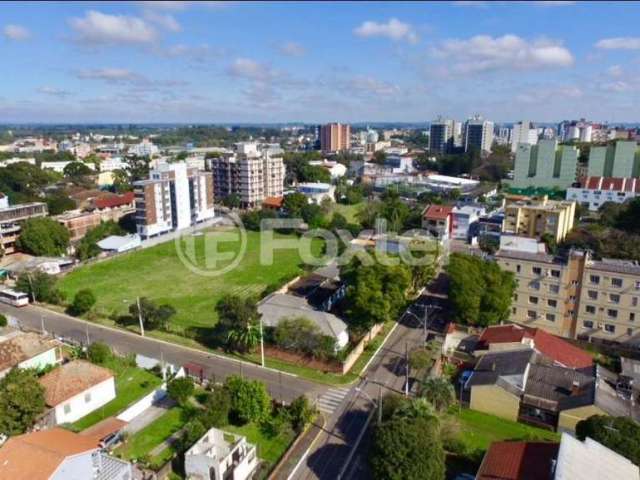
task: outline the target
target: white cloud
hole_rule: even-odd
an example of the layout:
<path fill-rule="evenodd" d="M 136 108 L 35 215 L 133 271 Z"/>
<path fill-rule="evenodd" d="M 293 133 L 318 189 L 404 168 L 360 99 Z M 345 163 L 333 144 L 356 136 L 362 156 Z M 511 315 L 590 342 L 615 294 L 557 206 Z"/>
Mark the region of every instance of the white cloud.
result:
<path fill-rule="evenodd" d="M 176 44 L 159 50 L 159 54 L 170 58 L 174 58 L 181 57 L 188 58 L 196 62 L 204 62 L 208 60 L 221 57 L 225 54 L 225 50 L 223 48 L 213 47 L 207 44 L 203 44 L 194 46 L 183 44 Z"/>
<path fill-rule="evenodd" d="M 596 48 L 603 49 L 632 50 L 636 50 L 640 49 L 640 37 L 615 37 L 611 38 L 606 38 L 600 40 L 595 44 Z"/>
<path fill-rule="evenodd" d="M 15 41 L 23 41 L 28 39 L 32 36 L 29 30 L 22 26 L 13 24 L 7 24 L 3 29 L 3 34 L 7 39 Z"/>
<path fill-rule="evenodd" d="M 356 76 L 349 81 L 349 87 L 356 93 L 377 96 L 389 96 L 396 95 L 400 92 L 400 88 L 397 85 L 378 80 L 372 77 L 366 76 Z"/>
<path fill-rule="evenodd" d="M 142 77 L 127 69 L 119 68 L 102 68 L 101 69 L 83 70 L 77 74 L 78 78 L 84 79 L 101 80 L 114 83 L 123 82 L 132 82 L 140 80 Z"/>
<path fill-rule="evenodd" d="M 619 93 L 628 92 L 634 89 L 633 85 L 625 81 L 621 80 L 611 82 L 607 82 L 600 84 L 600 89 L 606 92 Z"/>
<path fill-rule="evenodd" d="M 294 42 L 287 42 L 280 45 L 277 49 L 284 55 L 296 57 L 303 56 L 306 52 L 305 48 L 301 44 Z"/>
<path fill-rule="evenodd" d="M 228 72 L 233 76 L 244 78 L 256 81 L 267 81 L 272 79 L 276 75 L 272 68 L 265 64 L 246 58 L 237 58 L 229 67 Z"/>
<path fill-rule="evenodd" d="M 622 67 L 619 65 L 613 65 L 607 69 L 607 73 L 611 76 L 614 77 L 618 77 L 622 76 L 624 72 Z"/>
<path fill-rule="evenodd" d="M 153 27 L 139 17 L 123 15 L 111 15 L 92 10 L 86 13 L 84 18 L 70 18 L 70 25 L 77 34 L 77 41 L 84 44 L 97 45 L 122 44 L 130 43 L 135 44 L 147 44 L 155 41 L 157 37 L 157 33 Z"/>
<path fill-rule="evenodd" d="M 547 40 L 528 41 L 515 35 L 509 34 L 501 37 L 493 37 L 486 35 L 480 35 L 465 39 L 454 39 L 446 40 L 430 50 L 433 57 L 445 61 L 445 65 L 441 66 L 442 74 L 464 74 L 480 72 L 503 70 L 521 70 L 548 67 L 558 68 L 572 66 L 574 59 L 570 51 L 558 42 Z"/>
<path fill-rule="evenodd" d="M 583 97 L 584 93 L 579 87 L 572 85 L 546 85 L 528 89 L 524 92 L 516 95 L 516 101 L 520 103 L 537 105 L 552 100 L 558 100 L 575 99 Z"/>
<path fill-rule="evenodd" d="M 376 37 L 383 37 L 388 38 L 394 41 L 406 41 L 410 43 L 418 43 L 418 35 L 410 24 L 402 22 L 396 18 L 392 18 L 386 23 L 380 23 L 373 21 L 365 21 L 353 31 L 355 35 L 363 38 Z"/>
<path fill-rule="evenodd" d="M 155 11 L 151 10 L 145 10 L 143 14 L 145 19 L 169 31 L 176 32 L 180 32 L 182 28 L 178 21 L 172 15 L 168 14 L 161 14 Z"/>
<path fill-rule="evenodd" d="M 61 89 L 55 87 L 47 86 L 42 86 L 37 89 L 38 92 L 43 94 L 62 98 L 71 95 L 71 92 Z"/>
<path fill-rule="evenodd" d="M 136 3 L 147 9 L 154 9 L 168 11 L 181 11 L 186 9 L 191 6 L 200 6 L 217 8 L 226 6 L 234 2 L 218 1 L 164 1 L 138 1 Z"/>

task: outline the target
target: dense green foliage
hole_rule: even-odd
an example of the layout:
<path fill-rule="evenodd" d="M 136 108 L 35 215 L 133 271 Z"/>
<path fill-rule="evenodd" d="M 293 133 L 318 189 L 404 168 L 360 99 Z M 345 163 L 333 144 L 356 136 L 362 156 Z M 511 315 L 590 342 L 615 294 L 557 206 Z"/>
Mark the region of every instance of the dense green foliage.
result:
<path fill-rule="evenodd" d="M 455 392 L 452 384 L 445 378 L 428 378 L 421 384 L 420 395 L 430 402 L 437 411 L 442 412 L 447 410 L 455 401 Z"/>
<path fill-rule="evenodd" d="M 26 369 L 14 368 L 4 377 L 0 381 L 0 432 L 11 436 L 25 433 L 33 424 L 39 416 L 45 409 L 44 389 L 37 380 L 36 371 Z"/>
<path fill-rule="evenodd" d="M 584 440 L 587 436 L 625 457 L 636 465 L 640 465 L 640 424 L 628 417 L 613 417 L 602 415 L 594 415 L 585 420 L 580 421 L 576 426 L 576 434 L 579 439 Z"/>
<path fill-rule="evenodd" d="M 207 394 L 205 401 L 203 402 L 204 410 L 199 416 L 201 421 L 205 427 L 210 428 L 215 427 L 220 428 L 228 424 L 231 407 L 231 398 L 228 390 L 221 387 L 215 387 L 213 391 Z"/>
<path fill-rule="evenodd" d="M 125 233 L 121 226 L 117 223 L 113 221 L 107 221 L 89 230 L 86 234 L 80 241 L 76 247 L 76 257 L 81 260 L 85 260 L 99 255 L 102 251 L 97 244 L 99 241 L 111 235 L 121 235 Z"/>
<path fill-rule="evenodd" d="M 331 337 L 323 334 L 319 327 L 313 322 L 307 318 L 303 317 L 282 319 L 274 330 L 273 337 L 276 345 L 285 350 L 290 350 L 314 357 L 315 358 L 326 359 L 331 358 L 334 354 L 334 350 L 335 340 Z"/>
<path fill-rule="evenodd" d="M 296 433 L 302 432 L 307 424 L 312 420 L 315 414 L 315 410 L 305 395 L 301 395 L 291 402 L 288 408 L 288 413 L 290 422 L 293 429 Z"/>
<path fill-rule="evenodd" d="M 495 262 L 486 261 L 476 256 L 457 253 L 452 253 L 446 269 L 450 280 L 449 298 L 454 320 L 461 323 L 478 326 L 487 326 L 497 324 L 507 319 L 516 284 L 512 273 L 503 271 Z"/>
<path fill-rule="evenodd" d="M 49 215 L 58 215 L 66 211 L 75 209 L 76 205 L 75 201 L 69 197 L 62 191 L 59 191 L 52 194 L 46 196 L 45 200 L 47 204 Z"/>
<path fill-rule="evenodd" d="M 57 256 L 65 254 L 69 246 L 69 232 L 65 227 L 53 219 L 46 217 L 40 218 L 31 218 L 24 222 L 20 235 L 16 243 L 17 248 L 24 252 L 39 256 Z"/>
<path fill-rule="evenodd" d="M 271 399 L 264 384 L 255 380 L 248 380 L 236 375 L 231 375 L 225 380 L 224 387 L 229 393 L 231 404 L 230 414 L 232 418 L 241 424 L 249 422 L 258 422 L 268 417 L 271 410 Z"/>
<path fill-rule="evenodd" d="M 87 352 L 87 356 L 90 361 L 95 364 L 103 365 L 110 361 L 114 357 L 111 348 L 106 343 L 102 342 L 94 342 L 88 347 Z"/>
<path fill-rule="evenodd" d="M 169 304 L 158 304 L 154 301 L 146 297 L 141 297 L 138 305 L 138 301 L 133 303 L 129 306 L 129 312 L 134 322 L 137 322 L 141 313 L 144 327 L 153 330 L 167 330 L 169 320 L 176 312 L 175 308 Z"/>
<path fill-rule="evenodd" d="M 19 276 L 15 287 L 20 291 L 28 294 L 31 300 L 38 302 L 42 302 L 54 304 L 58 304 L 62 301 L 64 296 L 57 287 L 57 280 L 55 276 L 50 275 L 38 270 L 39 271 L 27 272 L 23 273 Z"/>
<path fill-rule="evenodd" d="M 176 378 L 168 382 L 167 387 L 167 393 L 171 399 L 172 399 L 181 406 L 185 407 L 195 391 L 195 386 L 191 378 L 187 377 L 179 377 L 181 378 Z"/>
<path fill-rule="evenodd" d="M 259 315 L 257 309 L 257 300 L 253 297 L 241 297 L 237 295 L 225 295 L 220 299 L 216 305 L 216 310 L 219 320 L 219 327 L 224 335 L 226 335 L 227 347 L 240 351 L 246 351 L 251 350 L 259 343 L 260 335 L 258 324 Z"/>
<path fill-rule="evenodd" d="M 9 199 L 12 204 L 36 201 L 41 201 L 40 195 L 44 188 L 53 184 L 61 178 L 61 175 L 49 170 L 42 170 L 38 166 L 20 162 L 6 167 L 0 168 L 0 191 L 8 195 Z"/>
<path fill-rule="evenodd" d="M 0 315 L 0 327 L 6 327 L 8 323 L 7 317 L 5 315 L 1 314 Z"/>
<path fill-rule="evenodd" d="M 69 312 L 73 315 L 78 316 L 82 315 L 88 312 L 92 309 L 96 302 L 96 297 L 91 289 L 83 289 L 78 291 L 75 295 L 72 303 L 69 308 Z"/>

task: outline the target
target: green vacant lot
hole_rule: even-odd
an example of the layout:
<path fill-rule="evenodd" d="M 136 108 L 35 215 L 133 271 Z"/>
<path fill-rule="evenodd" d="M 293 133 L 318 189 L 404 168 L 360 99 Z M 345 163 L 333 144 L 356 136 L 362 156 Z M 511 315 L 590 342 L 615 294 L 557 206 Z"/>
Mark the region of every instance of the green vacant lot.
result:
<path fill-rule="evenodd" d="M 139 399 L 150 392 L 161 384 L 161 379 L 155 375 L 143 369 L 131 366 L 122 358 L 114 357 L 107 362 L 104 366 L 108 368 L 114 372 L 115 378 L 116 398 L 99 409 L 82 418 L 73 424 L 72 428 L 77 431 L 83 430 L 110 416 L 116 415 L 123 411 L 129 406 Z"/>
<path fill-rule="evenodd" d="M 134 302 L 137 296 L 147 297 L 161 303 L 168 303 L 178 311 L 171 321 L 171 332 L 182 333 L 189 327 L 213 327 L 217 322 L 216 303 L 224 294 L 259 295 L 269 286 L 281 284 L 303 271 L 300 255 L 297 249 L 274 250 L 272 265 L 261 265 L 260 233 L 247 231 L 247 244 L 246 251 L 238 266 L 219 276 L 203 276 L 188 269 L 178 256 L 176 243 L 171 241 L 77 269 L 61 279 L 59 285 L 70 300 L 79 289 L 92 288 L 98 301 L 95 310 L 99 317 L 113 317 L 127 313 L 128 305 Z M 236 230 L 215 230 L 192 238 L 196 265 L 204 266 L 206 261 L 220 269 L 230 264 L 233 259 L 225 258 L 240 250 L 240 241 L 222 241 L 230 234 L 236 235 Z M 315 255 L 320 255 L 321 241 L 317 239 L 310 246 Z M 276 239 L 296 239 L 294 235 L 273 234 Z"/>

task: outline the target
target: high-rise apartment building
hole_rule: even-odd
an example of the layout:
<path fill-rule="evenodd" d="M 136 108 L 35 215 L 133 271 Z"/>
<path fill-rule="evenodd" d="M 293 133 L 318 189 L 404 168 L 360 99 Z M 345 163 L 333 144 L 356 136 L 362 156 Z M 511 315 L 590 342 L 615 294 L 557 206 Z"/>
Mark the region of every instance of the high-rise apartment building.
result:
<path fill-rule="evenodd" d="M 472 149 L 476 149 L 481 152 L 487 153 L 491 151 L 493 140 L 494 123 L 486 120 L 479 116 L 476 116 L 466 121 L 464 131 L 464 148 L 466 152 Z"/>
<path fill-rule="evenodd" d="M 216 201 L 220 201 L 232 194 L 238 195 L 242 208 L 252 208 L 260 205 L 265 198 L 282 196 L 285 173 L 285 169 L 281 152 L 269 149 L 259 150 L 257 143 L 246 142 L 237 144 L 235 152 L 211 160 L 211 169 L 213 176 L 214 189 Z"/>
<path fill-rule="evenodd" d="M 566 188 L 571 186 L 576 180 L 579 152 L 576 147 L 566 145 L 558 147 L 557 140 L 541 140 L 535 145 L 520 143 L 516 151 L 514 170 L 514 177 L 511 185 L 516 188 L 538 187 L 547 188 Z"/>
<path fill-rule="evenodd" d="M 158 165 L 157 169 L 150 171 L 148 180 L 134 182 L 134 187 L 136 211 L 135 216 L 138 234 L 142 237 L 146 238 L 174 230 L 179 230 L 215 217 L 213 179 L 211 173 L 188 168 L 185 162 Z"/>
<path fill-rule="evenodd" d="M 431 123 L 430 128 L 430 138 L 429 142 L 430 152 L 438 154 L 450 153 L 454 147 L 455 129 L 454 120 L 444 119 L 440 117 Z"/>
<path fill-rule="evenodd" d="M 320 140 L 321 150 L 324 152 L 336 152 L 348 150 L 351 146 L 351 128 L 349 124 L 332 123 L 321 126 L 320 132 Z"/>
<path fill-rule="evenodd" d="M 510 196 L 505 199 L 503 233 L 539 238 L 546 234 L 552 235 L 556 242 L 561 242 L 572 229 L 575 215 L 575 201 L 558 201 L 550 200 L 546 195 L 541 197 Z"/>
<path fill-rule="evenodd" d="M 512 303 L 509 320 L 522 325 L 541 328 L 557 335 L 572 338 L 603 340 L 637 346 L 640 322 L 640 266 L 634 262 L 619 260 L 593 260 L 588 252 L 572 251 L 563 258 L 541 253 L 529 253 L 513 250 L 500 250 L 496 255 L 497 263 L 505 270 L 513 272 L 517 281 L 517 287 Z"/>
<path fill-rule="evenodd" d="M 519 144 L 535 145 L 538 141 L 538 132 L 531 122 L 524 120 L 513 125 L 511 140 L 511 149 L 513 153 L 515 153 Z"/>
<path fill-rule="evenodd" d="M 614 144 L 603 146 L 592 146 L 590 150 L 588 165 L 588 176 L 624 178 L 640 177 L 640 151 L 635 141 L 618 141 Z"/>

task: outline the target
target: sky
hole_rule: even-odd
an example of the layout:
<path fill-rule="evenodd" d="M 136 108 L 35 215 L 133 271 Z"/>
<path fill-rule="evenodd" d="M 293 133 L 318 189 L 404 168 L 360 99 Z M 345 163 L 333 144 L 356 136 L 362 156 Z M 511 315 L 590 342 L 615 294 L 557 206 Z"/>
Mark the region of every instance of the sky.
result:
<path fill-rule="evenodd" d="M 614 123 L 640 121 L 640 2 L 431 2 L 139 2 L 3 2 L 0 9 L 0 122 L 51 123 L 157 123 L 376 122 L 426 122 L 440 115 L 460 119 L 479 114 L 498 123 L 527 119 L 542 122 L 582 118 Z"/>

